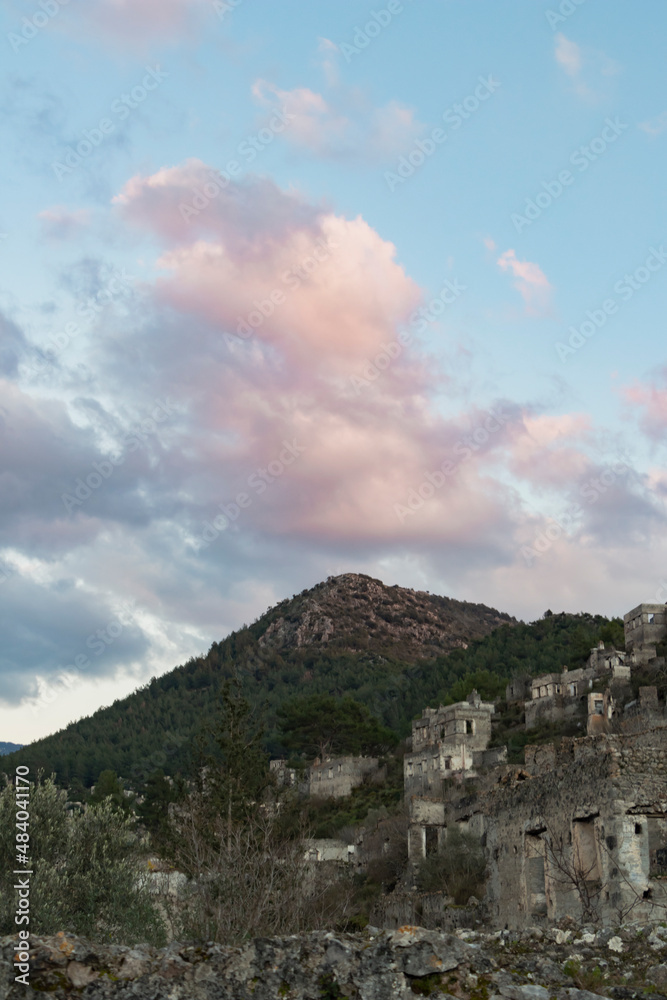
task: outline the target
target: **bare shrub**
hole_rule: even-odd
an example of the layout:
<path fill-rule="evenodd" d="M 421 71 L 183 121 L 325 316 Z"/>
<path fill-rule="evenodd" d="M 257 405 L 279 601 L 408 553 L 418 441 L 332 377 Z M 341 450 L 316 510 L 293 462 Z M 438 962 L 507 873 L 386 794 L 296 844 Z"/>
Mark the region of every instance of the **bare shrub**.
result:
<path fill-rule="evenodd" d="M 486 863 L 485 852 L 478 839 L 471 834 L 461 832 L 454 828 L 448 831 L 447 840 L 441 853 L 424 858 L 418 865 L 416 883 L 419 891 L 445 891 L 459 905 L 465 904 L 471 896 L 481 897 L 484 892 L 484 884 L 486 876 Z"/>
<path fill-rule="evenodd" d="M 174 865 L 187 876 L 187 882 L 174 902 L 164 901 L 171 909 L 171 921 L 180 937 L 192 940 L 237 943 L 251 937 L 301 932 L 345 923 L 352 911 L 352 883 L 336 865 L 306 861 L 305 831 L 295 838 L 287 838 L 281 833 L 275 815 L 259 806 L 250 821 L 230 825 L 226 817 L 204 827 L 199 819 L 206 809 L 199 792 L 193 791 L 174 812 L 172 823 L 175 836 Z"/>

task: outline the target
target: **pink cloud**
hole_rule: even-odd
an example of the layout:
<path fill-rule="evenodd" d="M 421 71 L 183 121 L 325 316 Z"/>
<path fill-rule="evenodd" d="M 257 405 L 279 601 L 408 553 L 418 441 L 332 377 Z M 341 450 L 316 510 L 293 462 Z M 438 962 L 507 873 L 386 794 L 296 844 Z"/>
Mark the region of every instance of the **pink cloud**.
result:
<path fill-rule="evenodd" d="M 66 18 L 62 23 L 68 31 L 78 34 L 82 32 L 92 33 L 103 40 L 134 47 L 142 47 L 154 42 L 160 43 L 182 41 L 193 33 L 207 18 L 217 25 L 216 11 L 213 3 L 200 0 L 89 0 L 74 13 L 65 10 Z"/>
<path fill-rule="evenodd" d="M 503 271 L 509 271 L 516 279 L 514 286 L 519 292 L 524 300 L 527 315 L 534 316 L 545 316 L 550 314 L 552 310 L 552 296 L 553 288 L 545 275 L 536 263 L 518 260 L 514 249 L 509 249 L 502 253 L 496 262 Z"/>
<path fill-rule="evenodd" d="M 583 62 L 580 47 L 561 33 L 558 33 L 555 38 L 555 57 L 557 62 L 567 75 L 575 79 L 581 71 Z"/>
<path fill-rule="evenodd" d="M 555 48 L 554 53 L 556 61 L 572 82 L 574 92 L 587 103 L 595 103 L 609 87 L 608 80 L 602 79 L 616 76 L 621 68 L 614 60 L 601 51 L 587 47 L 584 54 L 581 47 L 560 32 L 555 37 Z"/>
<path fill-rule="evenodd" d="M 368 108 L 358 96 L 339 87 L 333 87 L 331 100 L 307 88 L 296 88 L 292 90 L 282 90 L 272 83 L 260 79 L 253 84 L 252 92 L 258 103 L 267 108 L 283 107 L 295 118 L 281 134 L 285 141 L 320 158 L 358 158 L 383 159 L 398 154 L 420 134 L 421 127 L 415 119 L 413 110 L 393 100 L 379 108 Z"/>
<path fill-rule="evenodd" d="M 114 201 L 124 217 L 156 234 L 165 244 L 158 262 L 164 273 L 153 289 L 156 304 L 183 316 L 183 340 L 160 341 L 162 365 L 173 391 L 191 397 L 198 433 L 193 461 L 207 479 L 223 477 L 224 485 L 211 486 L 211 498 L 231 499 L 255 468 L 264 467 L 281 452 L 283 441 L 295 441 L 304 450 L 263 502 L 255 502 L 245 519 L 258 531 L 332 540 L 437 539 L 479 545 L 486 532 L 501 547 L 511 532 L 506 487 L 492 478 L 482 449 L 462 463 L 455 477 L 414 516 L 398 519 L 395 508 L 449 457 L 458 462 L 456 446 L 462 439 L 461 425 L 480 425 L 487 415 L 474 411 L 455 421 L 444 421 L 431 401 L 433 391 L 447 391 L 447 377 L 436 373 L 415 347 L 398 349 L 398 335 L 421 300 L 421 292 L 396 259 L 396 249 L 361 218 L 350 219 L 305 205 L 300 199 L 258 179 L 230 185 L 188 225 L 181 222 L 177 204 L 192 185 L 198 188 L 209 174 L 207 166 L 191 160 L 182 166 L 131 179 Z M 201 358 L 219 357 L 223 363 L 201 365 Z M 239 328 L 250 335 L 237 338 Z"/>
<path fill-rule="evenodd" d="M 79 236 L 82 230 L 87 228 L 90 222 L 90 214 L 86 209 L 70 210 L 61 206 L 55 206 L 38 213 L 38 217 L 42 222 L 44 233 L 47 238 L 56 241 L 68 240 Z"/>
<path fill-rule="evenodd" d="M 512 427 L 509 466 L 514 474 L 540 488 L 562 487 L 575 482 L 587 472 L 591 465 L 590 458 L 583 447 L 591 438 L 591 420 L 588 414 L 541 415 L 535 416 L 525 414 L 520 424 L 516 424 Z"/>
<path fill-rule="evenodd" d="M 519 486 L 526 483 L 533 494 L 566 498 L 600 467 L 589 458 L 596 444 L 587 414 L 537 415 L 509 403 L 500 425 L 474 406 L 446 419 L 441 415 L 454 375 L 431 364 L 416 341 L 405 347 L 398 339 L 421 300 L 421 291 L 398 261 L 395 247 L 360 217 L 350 219 L 257 177 L 229 183 L 187 222 L 178 208 L 211 179 L 211 169 L 192 159 L 181 165 L 130 179 L 113 202 L 126 223 L 139 226 L 159 242 L 159 277 L 150 289 L 156 320 L 127 332 L 127 348 L 114 344 L 126 380 L 126 357 L 160 358 L 152 391 L 172 394 L 186 405 L 192 426 L 180 495 L 198 497 L 189 532 L 196 539 L 205 519 L 243 492 L 253 497 L 237 524 L 266 538 L 284 537 L 311 545 L 414 545 L 428 551 L 440 545 L 495 564 L 516 559 L 527 517 Z M 248 485 L 252 475 L 278 461 L 286 442 L 293 442 L 299 454 L 258 497 Z M 503 257 L 507 267 L 541 289 L 541 272 L 508 251 Z M 137 392 L 146 393 L 145 377 L 137 371 Z"/>
<path fill-rule="evenodd" d="M 636 408 L 641 414 L 640 425 L 647 436 L 655 440 L 663 440 L 667 429 L 667 368 L 657 374 L 657 381 L 662 383 L 637 381 L 630 386 L 624 387 L 621 391 L 626 402 L 632 407 Z"/>

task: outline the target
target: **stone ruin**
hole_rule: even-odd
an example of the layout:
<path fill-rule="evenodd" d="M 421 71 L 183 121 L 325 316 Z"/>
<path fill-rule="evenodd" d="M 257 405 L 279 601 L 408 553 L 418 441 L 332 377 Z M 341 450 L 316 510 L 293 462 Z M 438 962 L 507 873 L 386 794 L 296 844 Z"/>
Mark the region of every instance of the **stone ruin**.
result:
<path fill-rule="evenodd" d="M 445 851 L 451 830 L 472 834 L 485 849 L 488 868 L 486 898 L 475 916 L 494 926 L 517 929 L 552 924 L 565 917 L 612 925 L 629 916 L 638 921 L 667 916 L 667 722 L 655 687 L 640 687 L 638 697 L 623 706 L 619 693 L 627 696 L 633 669 L 664 664 L 656 649 L 667 637 L 666 605 L 642 604 L 624 616 L 626 651 L 606 648 L 603 642 L 591 650 L 585 667 L 511 681 L 506 690 L 507 702 L 524 702 L 527 730 L 543 721 L 558 722 L 581 716 L 582 736 L 562 738 L 559 744 L 526 746 L 524 766 L 507 764 L 507 747 L 489 748 L 495 706 L 473 691 L 464 702 L 425 710 L 413 723 L 410 749 L 404 758 L 404 789 L 407 812 L 407 849 L 412 868 L 427 856 Z M 377 758 L 351 757 L 316 759 L 298 786 L 301 794 L 317 798 L 344 798 L 364 781 L 383 776 Z M 443 917 L 443 892 L 417 902 L 408 871 L 400 894 L 383 898 L 385 913 L 421 912 L 430 926 L 448 926 L 447 912 Z M 355 845 L 332 840 L 308 842 L 309 860 L 338 862 L 362 870 L 372 857 L 362 838 Z M 270 765 L 281 785 L 297 785 L 296 773 L 282 761 L 272 761 Z"/>
<path fill-rule="evenodd" d="M 627 689 L 633 667 L 662 664 L 655 647 L 667 637 L 665 605 L 642 604 L 625 616 L 626 653 L 600 645 L 592 650 L 585 668 L 514 681 L 507 688 L 508 701 L 525 701 L 527 730 L 541 719 L 557 722 L 586 708 L 586 736 L 561 739 L 560 745 L 526 746 L 524 766 L 508 765 L 502 748 L 488 751 L 494 706 L 473 693 L 466 702 L 436 710 L 428 709 L 413 724 L 412 752 L 405 757 L 405 795 L 409 813 L 409 856 L 413 862 L 445 850 L 452 829 L 473 835 L 486 850 L 488 866 L 486 916 L 493 926 L 517 928 L 555 922 L 564 917 L 618 924 L 631 913 L 633 920 L 648 920 L 667 913 L 667 723 L 654 686 L 639 688 L 639 697 L 625 706 L 623 732 L 609 733 L 617 708 L 610 683 L 604 690 L 594 690 L 598 679 L 606 677 Z"/>

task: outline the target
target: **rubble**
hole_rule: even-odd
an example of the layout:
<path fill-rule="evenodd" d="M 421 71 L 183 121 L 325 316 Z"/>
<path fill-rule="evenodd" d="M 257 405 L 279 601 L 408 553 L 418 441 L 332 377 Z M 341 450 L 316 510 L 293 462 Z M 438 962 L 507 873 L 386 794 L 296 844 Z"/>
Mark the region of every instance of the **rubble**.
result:
<path fill-rule="evenodd" d="M 56 1000 L 79 995 L 87 1000 L 265 1000 L 313 1000 L 331 998 L 354 1000 L 414 1000 L 415 995 L 446 996 L 467 1000 L 590 1000 L 603 996 L 615 1000 L 666 1000 L 659 990 L 667 990 L 667 965 L 656 962 L 649 940 L 667 933 L 661 924 L 640 925 L 635 922 L 601 935 L 589 927 L 569 924 L 546 934 L 534 926 L 520 932 L 460 930 L 452 935 L 408 925 L 390 932 L 371 927 L 360 933 L 318 932 L 281 938 L 262 938 L 237 948 L 209 943 L 205 946 L 173 944 L 161 950 L 138 944 L 132 948 L 93 944 L 69 935 L 30 938 L 30 988 L 14 981 L 15 937 L 0 938 L 0 998 L 11 1000 L 48 992 Z M 608 945 L 619 939 L 623 950 L 617 953 Z"/>

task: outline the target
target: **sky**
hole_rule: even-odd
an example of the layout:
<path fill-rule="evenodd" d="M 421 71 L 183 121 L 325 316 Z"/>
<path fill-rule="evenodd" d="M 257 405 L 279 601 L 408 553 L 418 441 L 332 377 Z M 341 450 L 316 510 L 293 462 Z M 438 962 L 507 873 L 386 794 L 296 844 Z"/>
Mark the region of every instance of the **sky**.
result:
<path fill-rule="evenodd" d="M 279 601 L 338 573 L 363 572 L 395 584 L 487 604 L 530 622 L 547 610 L 621 615 L 643 601 L 667 601 L 665 288 L 666 284 L 667 9 L 661 0 L 635 5 L 588 0 L 379 0 L 375 5 L 359 0 L 0 0 L 0 146 L 0 740 L 24 743 L 55 731 L 198 654 Z"/>

